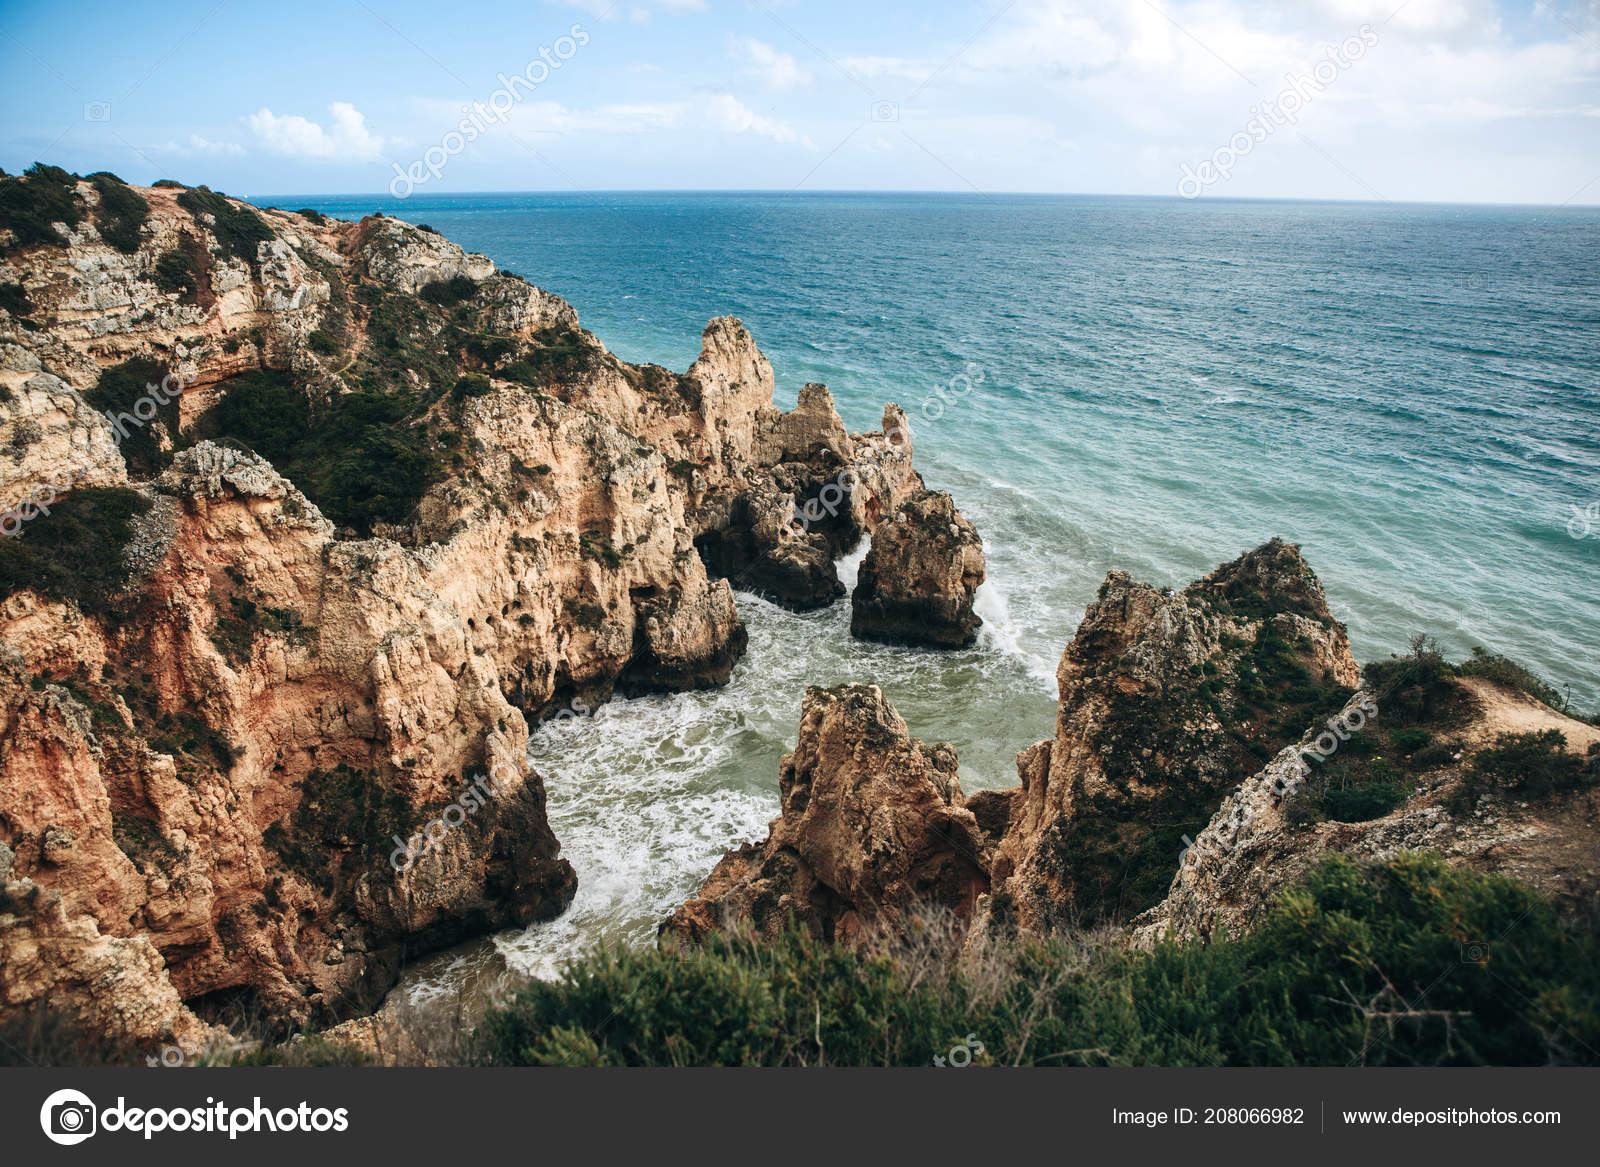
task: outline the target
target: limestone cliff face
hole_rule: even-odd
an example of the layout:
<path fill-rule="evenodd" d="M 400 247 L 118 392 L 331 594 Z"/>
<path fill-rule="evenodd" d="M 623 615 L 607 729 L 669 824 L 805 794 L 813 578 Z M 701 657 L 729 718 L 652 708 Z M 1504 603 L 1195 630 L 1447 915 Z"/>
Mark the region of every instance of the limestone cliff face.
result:
<path fill-rule="evenodd" d="M 693 943 L 713 929 L 749 928 L 769 940 L 790 925 L 804 926 L 820 937 L 852 943 L 872 928 L 901 928 L 921 905 L 938 904 L 965 919 L 986 888 L 978 823 L 963 801 L 954 750 L 946 745 L 927 746 L 910 735 L 905 723 L 876 686 L 844 686 L 834 690 L 808 689 L 803 703 L 797 748 L 781 761 L 779 783 L 783 809 L 765 841 L 727 853 L 696 897 L 679 907 L 661 931 L 677 943 Z"/>
<path fill-rule="evenodd" d="M 907 497 L 877 531 L 860 567 L 857 586 L 852 596 L 852 635 L 864 639 L 941 647 L 964 647 L 973 643 L 982 621 L 973 610 L 974 595 L 985 577 L 985 564 L 981 538 L 946 493 L 923 490 Z"/>
<path fill-rule="evenodd" d="M 812 576 L 832 573 L 832 558 L 919 484 L 902 415 L 890 406 L 882 433 L 847 434 L 824 388 L 809 386 L 794 412 L 773 407 L 773 370 L 737 319 L 711 321 L 700 357 L 685 375 L 619 361 L 581 327 L 570 305 L 423 229 L 375 215 L 356 224 L 245 206 L 202 189 L 130 188 L 147 208 L 132 240 L 108 243 L 98 184 L 70 182 L 80 215 L 54 242 L 22 246 L 0 230 L 0 285 L 16 285 L 0 312 L 0 504 L 113 497 L 133 514 L 100 566 L 112 581 L 91 594 L 0 548 L 9 591 L 0 601 L 0 837 L 34 908 L 0 912 L 0 952 L 26 953 L 37 976 L 4 979 L 4 1008 L 47 1000 L 64 1015 L 100 1016 L 83 963 L 63 943 L 122 968 L 121 1033 L 151 1041 L 200 1023 L 188 1010 L 241 999 L 278 1024 L 323 1023 L 370 1008 L 392 982 L 401 956 L 562 910 L 575 886 L 546 820 L 543 782 L 524 761 L 530 724 L 571 702 L 724 683 L 746 640 L 732 597 L 750 563 L 821 549 Z M 50 550 L 51 513 L 15 521 L 17 547 Z M 852 482 L 810 531 L 804 509 L 843 471 Z M 720 543 L 739 543 L 745 562 L 718 560 Z"/>

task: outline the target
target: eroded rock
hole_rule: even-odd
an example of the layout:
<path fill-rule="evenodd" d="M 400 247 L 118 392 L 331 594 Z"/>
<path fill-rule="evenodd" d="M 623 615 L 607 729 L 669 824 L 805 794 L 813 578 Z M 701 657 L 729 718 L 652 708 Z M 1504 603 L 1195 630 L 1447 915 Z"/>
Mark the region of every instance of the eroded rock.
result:
<path fill-rule="evenodd" d="M 764 843 L 744 846 L 726 854 L 696 897 L 678 908 L 662 927 L 663 935 L 678 943 L 693 943 L 714 929 L 750 928 L 770 939 L 792 924 L 804 927 L 821 937 L 851 943 L 873 928 L 899 929 L 925 904 L 938 905 L 964 920 L 986 888 L 980 825 L 964 804 L 952 747 L 927 746 L 910 735 L 905 723 L 876 686 L 853 685 L 832 689 L 808 688 L 804 699 L 797 748 L 782 760 L 779 780 L 782 810 Z"/>
<path fill-rule="evenodd" d="M 871 546 L 860 567 L 857 586 L 852 596 L 851 634 L 861 639 L 951 648 L 971 646 L 982 622 L 973 609 L 974 596 L 986 573 L 981 538 L 946 493 L 923 490 L 907 497 L 873 533 Z"/>

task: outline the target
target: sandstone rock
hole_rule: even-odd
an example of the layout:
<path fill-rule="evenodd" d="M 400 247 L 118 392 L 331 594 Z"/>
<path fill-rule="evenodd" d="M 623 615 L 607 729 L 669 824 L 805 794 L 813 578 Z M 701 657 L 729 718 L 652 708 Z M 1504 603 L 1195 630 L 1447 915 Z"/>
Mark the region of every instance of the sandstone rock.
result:
<path fill-rule="evenodd" d="M 115 937 L 102 934 L 91 917 L 68 918 L 61 895 L 28 879 L 12 880 L 0 869 L 0 1018 L 19 1019 L 32 1007 L 47 1005 L 52 1020 L 91 1044 L 108 1046 L 110 1051 L 174 1041 L 199 1044 L 209 1039 L 213 1031 L 186 1008 L 168 978 L 160 952 L 147 936 Z M 32 1057 L 28 1049 L 8 1049 L 10 1057 Z"/>
<path fill-rule="evenodd" d="M 680 943 L 693 943 L 714 929 L 749 927 L 769 940 L 791 924 L 804 926 L 819 936 L 851 944 L 872 928 L 898 929 L 915 916 L 920 905 L 935 904 L 965 919 L 988 884 L 983 868 L 979 824 L 963 802 L 954 750 L 944 745 L 929 747 L 911 737 L 905 723 L 876 686 L 806 690 L 796 751 L 784 757 L 780 771 L 781 816 L 772 823 L 767 841 L 728 852 L 695 898 L 680 906 L 662 927 L 662 935 Z"/>
<path fill-rule="evenodd" d="M 755 583 L 803 606 L 838 594 L 833 558 L 918 485 L 901 414 L 889 407 L 883 434 L 848 435 L 823 387 L 808 387 L 788 414 L 773 407 L 773 369 L 738 319 L 711 320 L 698 359 L 685 374 L 622 363 L 581 327 L 571 305 L 426 230 L 379 216 L 352 223 L 255 208 L 274 236 L 243 257 L 169 188 L 139 188 L 151 210 L 133 255 L 108 247 L 88 218 L 63 244 L 7 255 L 0 278 L 26 287 L 31 328 L 0 312 L 0 502 L 9 505 L 66 463 L 83 464 L 73 486 L 132 485 L 153 502 L 123 550 L 130 581 L 111 619 L 27 590 L 0 599 L 0 838 L 14 850 L 15 877 L 49 885 L 67 916 L 119 944 L 143 938 L 159 961 L 148 974 L 185 1002 L 243 995 L 277 1024 L 329 1023 L 368 1009 L 391 985 L 402 955 L 562 910 L 575 880 L 545 820 L 543 780 L 525 762 L 528 722 L 575 700 L 723 684 L 746 643 L 732 593 L 756 561 Z M 340 529 L 278 467 L 227 442 L 194 441 L 244 372 L 284 371 L 319 407 L 375 380 L 369 360 L 408 345 L 402 387 L 431 404 L 405 424 L 455 456 L 405 518 Z M 170 468 L 133 482 L 111 426 L 83 400 L 105 369 L 134 357 L 171 370 L 185 390 L 158 430 Z M 389 852 L 464 795 L 464 775 L 499 769 L 498 790 L 398 872 Z M 794 513 L 853 465 L 863 485 L 840 496 L 814 532 Z M 172 251 L 192 258 L 196 287 L 184 294 L 157 287 L 157 265 Z M 722 531 L 746 558 L 721 572 L 704 551 Z M 464 366 L 484 377 L 487 392 L 451 393 Z"/>
<path fill-rule="evenodd" d="M 1225 791 L 1258 768 L 1260 751 L 1275 752 L 1302 732 L 1311 707 L 1351 692 L 1359 674 L 1344 629 L 1330 615 L 1319 584 L 1294 547 L 1274 540 L 1177 593 L 1136 582 L 1124 572 L 1110 572 L 1060 661 L 1057 676 L 1060 698 L 1055 737 L 1020 753 L 1017 764 L 1022 785 L 994 861 L 992 879 L 1019 925 L 1030 931 L 1133 914 L 1156 902 L 1175 868 L 1185 832 L 1195 833 L 1208 819 Z"/>
<path fill-rule="evenodd" d="M 975 529 L 956 509 L 948 493 L 924 490 L 907 498 L 874 532 L 871 546 L 860 567 L 857 585 L 852 597 L 851 634 L 861 639 L 942 647 L 964 647 L 974 643 L 981 620 L 972 609 L 975 594 L 986 573 L 982 543 Z"/>
<path fill-rule="evenodd" d="M 1587 926 L 1600 917 L 1600 876 L 1594 827 L 1600 816 L 1600 790 L 1579 790 L 1537 802 L 1486 798 L 1464 811 L 1458 798 L 1465 771 L 1460 761 L 1425 775 L 1409 798 L 1388 814 L 1363 822 L 1296 823 L 1288 812 L 1299 769 L 1297 759 L 1323 728 L 1318 724 L 1230 793 L 1184 854 L 1164 900 L 1130 922 L 1129 939 L 1135 946 L 1148 947 L 1163 939 L 1205 942 L 1244 935 L 1266 915 L 1281 893 L 1326 854 L 1338 853 L 1360 860 L 1388 860 L 1403 850 L 1431 851 L 1480 872 L 1508 875 L 1548 895 L 1559 911 Z M 1454 689 L 1469 696 L 1470 716 L 1452 728 L 1460 740 L 1488 744 L 1497 733 L 1557 730 L 1567 737 L 1569 753 L 1585 754 L 1597 730 L 1484 678 L 1464 677 L 1451 682 Z M 1364 692 L 1347 709 L 1376 708 Z"/>

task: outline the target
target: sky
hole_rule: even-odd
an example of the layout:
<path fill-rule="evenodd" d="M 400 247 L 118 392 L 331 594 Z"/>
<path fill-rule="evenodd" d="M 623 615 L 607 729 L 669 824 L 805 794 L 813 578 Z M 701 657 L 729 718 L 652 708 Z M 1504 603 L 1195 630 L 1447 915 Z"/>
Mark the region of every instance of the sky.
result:
<path fill-rule="evenodd" d="M 39 159 L 83 173 L 108 169 L 137 184 L 169 177 L 238 195 L 578 190 L 937 190 L 1600 205 L 1600 0 L 754 0 L 590 0 L 508 3 L 425 0 L 192 0 L 24 3 L 0 0 L 0 166 L 12 173 Z"/>

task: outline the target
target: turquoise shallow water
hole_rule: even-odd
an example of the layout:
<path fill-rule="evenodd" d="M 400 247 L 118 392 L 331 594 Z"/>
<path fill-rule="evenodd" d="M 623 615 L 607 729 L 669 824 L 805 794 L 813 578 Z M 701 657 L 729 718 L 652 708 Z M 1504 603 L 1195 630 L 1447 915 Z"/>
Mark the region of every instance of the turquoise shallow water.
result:
<path fill-rule="evenodd" d="M 279 197 L 263 201 L 353 218 L 376 209 L 430 226 L 574 302 L 585 325 L 622 357 L 687 368 L 706 319 L 729 312 L 743 318 L 774 365 L 784 405 L 805 381 L 826 381 L 852 429 L 876 428 L 884 400 L 900 401 L 912 418 L 918 464 L 931 486 L 950 490 L 985 538 L 991 580 L 981 598 L 988 629 L 978 649 L 951 657 L 850 644 L 842 610 L 799 618 L 746 598 L 753 649 L 727 692 L 609 706 L 596 733 L 544 731 L 534 750 L 550 781 L 552 814 L 585 888 L 565 922 L 502 940 L 497 958 L 530 970 L 590 939 L 641 940 L 733 840 L 760 836 L 776 805 L 776 760 L 793 734 L 802 684 L 871 679 L 882 684 L 919 735 L 956 743 L 968 787 L 1012 784 L 1015 750 L 1050 733 L 1053 665 L 1108 568 L 1178 586 L 1275 534 L 1302 544 L 1363 660 L 1398 650 L 1413 631 L 1433 632 L 1454 655 L 1480 643 L 1524 661 L 1594 708 L 1600 695 L 1600 475 L 1600 211 L 1573 209 L 1239 202 L 1019 196 L 626 194 L 382 198 Z"/>

